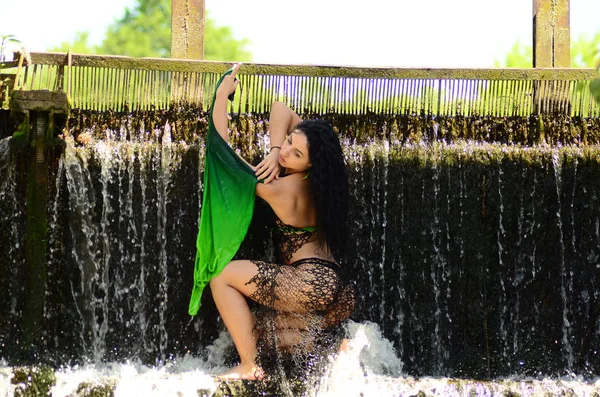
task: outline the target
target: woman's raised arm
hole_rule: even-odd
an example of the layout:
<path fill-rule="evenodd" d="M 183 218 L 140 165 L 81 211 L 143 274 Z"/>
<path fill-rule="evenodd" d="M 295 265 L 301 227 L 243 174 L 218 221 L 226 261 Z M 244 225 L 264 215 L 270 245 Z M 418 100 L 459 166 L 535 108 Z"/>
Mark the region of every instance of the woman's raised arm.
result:
<path fill-rule="evenodd" d="M 231 74 L 225 76 L 222 81 L 217 90 L 215 100 L 212 111 L 212 119 L 216 130 L 225 141 L 229 143 L 229 132 L 228 125 L 227 106 L 228 96 L 234 92 L 239 82 L 236 78 L 237 73 L 241 65 L 236 63 L 233 68 Z"/>
<path fill-rule="evenodd" d="M 294 127 L 302 121 L 298 115 L 286 105 L 281 102 L 275 102 L 272 104 L 269 121 L 270 151 L 268 155 L 256 166 L 256 172 L 258 179 L 264 179 L 265 184 L 278 177 L 281 168 L 279 164 L 279 153 L 283 142 L 288 134 L 292 132 Z"/>

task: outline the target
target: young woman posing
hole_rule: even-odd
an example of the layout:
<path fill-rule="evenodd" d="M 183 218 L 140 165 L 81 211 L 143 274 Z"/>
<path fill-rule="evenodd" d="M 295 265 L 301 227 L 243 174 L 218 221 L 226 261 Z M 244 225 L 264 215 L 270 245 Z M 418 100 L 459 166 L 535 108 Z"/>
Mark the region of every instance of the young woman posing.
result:
<path fill-rule="evenodd" d="M 232 338 L 241 360 L 240 364 L 219 376 L 223 379 L 259 379 L 265 375 L 258 353 L 257 344 L 261 347 L 261 336 L 266 329 L 274 330 L 277 350 L 297 350 L 307 354 L 318 344 L 320 335 L 337 326 L 352 313 L 354 306 L 354 287 L 347 279 L 344 270 L 337 260 L 344 249 L 347 234 L 348 182 L 343 155 L 338 136 L 327 122 L 320 120 L 303 121 L 284 104 L 276 102 L 272 107 L 269 126 L 272 146 L 269 155 L 254 168 L 259 179 L 265 182 L 256 184 L 256 195 L 267 202 L 276 216 L 276 225 L 273 233 L 278 262 L 274 263 L 254 260 L 232 260 L 220 274 L 210 281 L 211 291 L 220 315 Z M 237 64 L 230 74 L 224 77 L 217 90 L 213 110 L 213 122 L 217 131 L 225 141 L 229 142 L 227 107 L 228 96 L 234 92 L 238 83 L 235 76 L 240 68 Z M 264 309 L 261 315 L 251 312 L 246 297 L 258 303 Z"/>

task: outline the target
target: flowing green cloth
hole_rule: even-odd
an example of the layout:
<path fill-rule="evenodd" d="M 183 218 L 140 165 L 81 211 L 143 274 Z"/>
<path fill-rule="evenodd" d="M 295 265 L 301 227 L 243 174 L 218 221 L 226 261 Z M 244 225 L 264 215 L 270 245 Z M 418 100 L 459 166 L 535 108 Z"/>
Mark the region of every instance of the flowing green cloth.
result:
<path fill-rule="evenodd" d="M 233 258 L 245 237 L 253 216 L 257 178 L 252 168 L 245 163 L 223 139 L 216 130 L 213 121 L 213 111 L 216 95 L 215 91 L 209 116 L 208 132 L 206 139 L 206 151 L 204 173 L 204 187 L 198 234 L 196 243 L 197 251 L 195 260 L 194 279 L 194 285 L 188 311 L 190 315 L 195 316 L 199 310 L 202 292 L 211 279 L 219 274 Z M 225 76 L 231 73 L 230 69 L 217 83 L 217 89 Z"/>

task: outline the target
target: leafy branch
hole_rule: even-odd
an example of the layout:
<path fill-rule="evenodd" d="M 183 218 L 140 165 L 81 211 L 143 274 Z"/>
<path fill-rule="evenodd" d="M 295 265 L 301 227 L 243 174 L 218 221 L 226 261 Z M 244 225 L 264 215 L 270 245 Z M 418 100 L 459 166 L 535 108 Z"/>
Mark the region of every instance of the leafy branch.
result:
<path fill-rule="evenodd" d="M 22 43 L 17 39 L 16 39 L 15 35 L 0 35 L 0 68 L 4 67 L 5 65 L 5 50 L 14 45 L 19 45 Z"/>

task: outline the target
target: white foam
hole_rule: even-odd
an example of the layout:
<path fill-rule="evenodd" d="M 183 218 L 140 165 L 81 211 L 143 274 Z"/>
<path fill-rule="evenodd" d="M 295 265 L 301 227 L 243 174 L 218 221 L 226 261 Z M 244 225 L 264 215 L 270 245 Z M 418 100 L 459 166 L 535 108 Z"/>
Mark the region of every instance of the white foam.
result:
<path fill-rule="evenodd" d="M 0 359 L 0 397 L 10 397 L 14 396 L 14 389 L 15 389 L 11 383 L 11 380 L 13 376 L 11 368 L 7 366 L 7 364 L 4 360 Z"/>
<path fill-rule="evenodd" d="M 401 375 L 402 362 L 396 355 L 395 350 L 390 342 L 383 337 L 377 324 L 369 322 L 357 323 L 350 321 L 347 326 L 347 330 L 350 337 L 347 351 L 341 351 L 333 361 L 332 366 L 321 382 L 319 389 L 314 391 L 312 395 L 321 397 L 346 396 L 398 396 L 399 385 L 395 378 Z"/>
<path fill-rule="evenodd" d="M 150 367 L 139 363 L 131 362 L 123 364 L 104 364 L 96 365 L 92 364 L 79 367 L 61 369 L 56 372 L 56 384 L 52 389 L 52 395 L 56 397 L 68 396 L 75 392 L 81 383 L 96 385 L 116 384 L 115 396 L 166 396 L 180 396 L 184 397 L 191 396 L 198 397 L 197 389 L 205 389 L 214 392 L 216 385 L 211 375 L 212 371 L 208 370 L 205 362 L 197 358 L 187 356 L 162 366 Z"/>
<path fill-rule="evenodd" d="M 485 396 L 504 395 L 512 393 L 523 396 L 554 395 L 566 395 L 588 397 L 600 394 L 600 378 L 592 381 L 577 377 L 558 379 L 501 379 L 494 381 L 480 381 L 446 378 L 425 377 L 417 378 L 402 375 L 403 363 L 398 357 L 390 341 L 385 339 L 377 325 L 369 322 L 360 323 L 348 322 L 347 329 L 349 337 L 348 349 L 331 358 L 331 365 L 317 389 L 311 390 L 308 394 L 315 397 L 371 397 L 395 397 L 401 395 L 417 395 L 420 391 L 429 396 L 442 397 Z M 187 355 L 157 366 L 149 366 L 136 362 L 92 364 L 56 369 L 56 383 L 52 390 L 53 397 L 67 397 L 73 395 L 82 384 L 115 386 L 115 397 L 167 397 L 172 396 L 197 397 L 200 389 L 213 393 L 218 387 L 212 376 L 225 370 L 223 359 L 225 350 L 231 348 L 232 343 L 228 334 L 224 331 L 215 342 L 206 349 L 207 359 Z M 12 370 L 5 361 L 0 360 L 0 397 L 13 397 L 15 388 L 11 384 Z"/>

